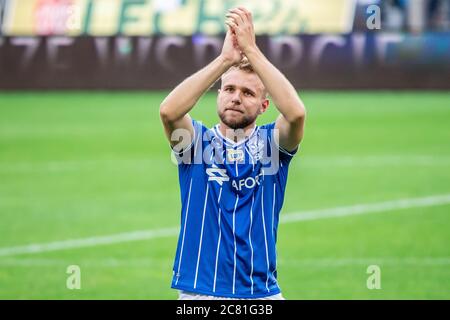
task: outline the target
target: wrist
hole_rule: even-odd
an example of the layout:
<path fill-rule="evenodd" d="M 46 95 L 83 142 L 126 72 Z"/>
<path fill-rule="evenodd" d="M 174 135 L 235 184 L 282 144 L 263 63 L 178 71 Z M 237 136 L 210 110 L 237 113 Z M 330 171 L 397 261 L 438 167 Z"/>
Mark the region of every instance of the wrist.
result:
<path fill-rule="evenodd" d="M 233 59 L 229 58 L 222 54 L 220 54 L 218 58 L 220 62 L 221 65 L 223 66 L 227 69 L 231 67 L 235 64 L 235 60 L 234 62 Z"/>
<path fill-rule="evenodd" d="M 253 45 L 249 46 L 244 49 L 243 48 L 243 53 L 250 59 L 251 56 L 256 56 L 260 54 L 261 53 L 259 49 L 256 45 Z"/>

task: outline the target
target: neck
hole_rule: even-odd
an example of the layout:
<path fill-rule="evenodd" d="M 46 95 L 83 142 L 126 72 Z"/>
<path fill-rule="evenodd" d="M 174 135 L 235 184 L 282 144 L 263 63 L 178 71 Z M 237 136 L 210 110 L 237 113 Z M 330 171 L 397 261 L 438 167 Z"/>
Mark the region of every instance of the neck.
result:
<path fill-rule="evenodd" d="M 236 143 L 242 140 L 243 140 L 251 134 L 254 129 L 256 125 L 256 123 L 254 122 L 246 127 L 245 128 L 233 129 L 229 127 L 224 123 L 221 121 L 219 125 L 219 130 L 223 136 L 235 142 Z"/>

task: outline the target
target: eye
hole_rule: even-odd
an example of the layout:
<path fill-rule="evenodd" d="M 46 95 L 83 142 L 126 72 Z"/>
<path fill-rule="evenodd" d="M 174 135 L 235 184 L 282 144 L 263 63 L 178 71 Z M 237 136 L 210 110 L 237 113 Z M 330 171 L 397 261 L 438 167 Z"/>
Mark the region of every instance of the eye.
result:
<path fill-rule="evenodd" d="M 253 97 L 255 95 L 250 91 L 245 91 L 244 94 L 245 96 L 249 96 Z"/>
<path fill-rule="evenodd" d="M 227 92 L 232 92 L 235 90 L 231 87 L 226 87 L 225 90 Z"/>

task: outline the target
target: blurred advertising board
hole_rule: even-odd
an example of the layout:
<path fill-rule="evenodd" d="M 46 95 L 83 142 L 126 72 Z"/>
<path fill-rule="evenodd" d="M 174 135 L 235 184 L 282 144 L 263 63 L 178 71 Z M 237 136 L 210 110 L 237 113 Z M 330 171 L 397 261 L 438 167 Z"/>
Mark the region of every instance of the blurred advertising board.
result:
<path fill-rule="evenodd" d="M 356 4 L 356 0 L 248 0 L 244 1 L 228 0 L 0 0 L 4 8 L 4 17 L 1 32 L 8 36 L 53 35 L 76 36 L 112 36 L 119 35 L 130 36 L 181 35 L 188 36 L 196 34 L 217 35 L 224 33 L 225 29 L 224 19 L 226 11 L 230 8 L 244 4 L 253 14 L 256 34 L 261 35 L 337 33 L 348 33 L 352 30 Z"/>
<path fill-rule="evenodd" d="M 169 89 L 216 57 L 220 53 L 223 42 L 223 35 L 217 36 L 200 35 L 192 36 L 173 35 L 169 36 L 156 35 L 151 37 L 124 36 L 106 37 L 81 36 L 77 37 L 58 36 L 46 37 L 29 36 L 13 37 L 0 37 L 0 89 Z M 297 88 L 322 89 L 394 89 L 403 88 L 426 89 L 450 89 L 450 33 L 427 33 L 419 35 L 380 32 L 346 34 L 258 36 L 257 43 L 266 56 L 289 78 Z"/>

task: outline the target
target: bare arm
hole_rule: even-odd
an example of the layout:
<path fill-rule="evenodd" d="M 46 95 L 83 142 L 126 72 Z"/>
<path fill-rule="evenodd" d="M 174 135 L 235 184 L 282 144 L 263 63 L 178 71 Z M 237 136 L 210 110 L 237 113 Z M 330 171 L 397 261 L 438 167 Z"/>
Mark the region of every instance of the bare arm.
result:
<path fill-rule="evenodd" d="M 172 147 L 176 144 L 177 149 L 181 149 L 189 146 L 192 141 L 194 130 L 192 124 L 191 118 L 188 113 L 195 105 L 199 99 L 221 76 L 225 72 L 234 64 L 241 60 L 241 53 L 237 48 L 237 44 L 233 42 L 230 31 L 227 31 L 221 55 L 201 70 L 187 78 L 172 91 L 164 100 L 160 106 L 160 116 L 164 127 L 165 133 Z M 189 133 L 189 138 L 185 139 L 180 143 L 172 140 L 172 133 L 178 129 L 184 129 Z"/>
<path fill-rule="evenodd" d="M 268 92 L 271 96 L 275 105 L 281 114 L 276 121 L 275 128 L 279 130 L 279 142 L 281 147 L 289 151 L 294 150 L 300 142 L 303 136 L 304 127 L 306 112 L 305 108 L 295 89 L 285 76 L 266 58 L 256 45 L 255 36 L 251 13 L 244 8 L 240 7 L 235 9 L 230 10 L 227 16 L 227 25 L 235 32 L 239 46 L 243 52 L 247 57 L 253 68 L 262 81 Z"/>

